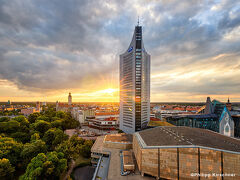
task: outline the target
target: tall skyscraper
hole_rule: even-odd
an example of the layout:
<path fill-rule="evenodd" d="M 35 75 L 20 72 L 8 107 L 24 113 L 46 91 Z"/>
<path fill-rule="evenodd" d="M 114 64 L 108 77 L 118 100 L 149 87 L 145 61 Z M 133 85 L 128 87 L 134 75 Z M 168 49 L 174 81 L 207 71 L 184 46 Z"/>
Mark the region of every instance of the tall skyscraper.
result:
<path fill-rule="evenodd" d="M 71 106 L 72 104 L 72 97 L 70 92 L 69 91 L 68 101 L 68 105 Z"/>
<path fill-rule="evenodd" d="M 146 128 L 147 124 L 150 119 L 150 55 L 145 51 L 142 38 L 142 27 L 138 24 L 135 28 L 132 40 L 126 52 L 120 55 L 120 129 L 127 133 L 133 133 L 140 130 Z"/>

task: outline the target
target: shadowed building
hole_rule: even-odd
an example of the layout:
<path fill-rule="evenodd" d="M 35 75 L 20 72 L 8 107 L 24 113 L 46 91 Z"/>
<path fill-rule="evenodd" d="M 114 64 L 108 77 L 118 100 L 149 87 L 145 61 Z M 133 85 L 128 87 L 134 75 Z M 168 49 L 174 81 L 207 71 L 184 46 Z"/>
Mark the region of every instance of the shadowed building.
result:
<path fill-rule="evenodd" d="M 120 55 L 120 129 L 127 133 L 133 133 L 142 129 L 146 127 L 150 118 L 150 55 L 145 51 L 142 38 L 142 27 L 138 25 L 135 28 L 132 40 L 126 52 Z"/>

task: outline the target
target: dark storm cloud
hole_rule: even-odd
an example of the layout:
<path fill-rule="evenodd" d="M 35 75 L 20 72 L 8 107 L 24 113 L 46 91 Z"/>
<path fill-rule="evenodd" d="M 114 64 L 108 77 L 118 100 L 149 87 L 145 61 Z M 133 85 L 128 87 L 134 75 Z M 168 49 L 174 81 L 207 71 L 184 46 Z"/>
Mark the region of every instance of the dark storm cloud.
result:
<path fill-rule="evenodd" d="M 143 25 L 145 47 L 152 56 L 152 73 L 154 74 L 176 69 L 191 64 L 222 54 L 240 52 L 240 40 L 226 41 L 223 36 L 232 31 L 240 25 L 240 5 L 235 1 L 181 1 L 132 1 L 120 0 L 108 1 L 70 0 L 66 1 L 52 0 L 30 1 L 32 0 L 20 1 L 15 0 L 11 1 L 1 0 L 0 6 L 0 78 L 8 80 L 17 84 L 19 88 L 36 91 L 41 89 L 48 90 L 82 87 L 84 83 L 98 81 L 99 76 L 107 77 L 113 73 L 117 73 L 118 56 L 129 44 L 138 15 L 140 15 L 140 21 Z M 206 77 L 202 77 L 195 86 L 208 91 L 210 85 L 215 87 L 216 93 L 223 92 L 220 87 L 230 86 L 235 87 L 236 83 L 220 77 L 215 77 L 216 83 L 209 83 Z M 160 85 L 162 80 L 153 84 L 154 91 L 161 90 L 172 92 L 173 89 L 181 89 L 180 91 L 188 92 L 188 88 L 196 93 L 201 91 L 187 86 L 180 88 L 185 82 L 181 81 L 171 84 Z M 230 64 L 226 64 L 226 68 L 230 68 Z M 237 57 L 236 65 L 240 64 Z M 228 84 L 223 83 L 227 80 Z"/>

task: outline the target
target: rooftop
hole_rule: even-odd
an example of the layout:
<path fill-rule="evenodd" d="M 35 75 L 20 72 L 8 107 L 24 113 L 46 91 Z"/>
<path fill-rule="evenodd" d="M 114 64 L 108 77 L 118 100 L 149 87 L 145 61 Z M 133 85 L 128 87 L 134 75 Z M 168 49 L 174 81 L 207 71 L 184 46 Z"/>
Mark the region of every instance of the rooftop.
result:
<path fill-rule="evenodd" d="M 209 148 L 209 149 L 213 148 L 218 150 L 235 152 L 240 153 L 240 140 L 222 135 L 218 133 L 209 130 L 203 129 L 180 126 L 176 127 L 172 127 L 168 126 L 170 127 L 158 127 L 141 131 L 137 133 L 135 133 L 138 137 L 143 148 L 159 148 L 168 146 L 171 147 L 183 146 L 186 147 L 194 147 Z"/>
<path fill-rule="evenodd" d="M 123 143 L 132 143 L 132 135 L 130 134 L 121 133 L 119 134 L 110 134 L 105 136 L 104 142 L 108 142 Z"/>
<path fill-rule="evenodd" d="M 109 154 L 107 153 L 106 152 L 104 148 L 103 145 L 104 136 L 99 136 L 96 140 L 91 149 L 91 152 L 103 153 Z"/>
<path fill-rule="evenodd" d="M 207 118 L 215 118 L 219 117 L 215 114 L 192 114 L 194 115 L 188 114 L 181 114 L 174 116 L 170 116 L 175 119 L 187 117 L 190 118 L 198 119 Z"/>

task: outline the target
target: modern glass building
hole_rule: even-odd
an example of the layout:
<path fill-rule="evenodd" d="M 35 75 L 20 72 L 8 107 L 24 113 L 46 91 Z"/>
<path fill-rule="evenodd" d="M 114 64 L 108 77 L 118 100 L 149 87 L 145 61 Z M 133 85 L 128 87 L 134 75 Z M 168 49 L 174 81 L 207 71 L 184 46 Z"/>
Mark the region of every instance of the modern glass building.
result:
<path fill-rule="evenodd" d="M 150 118 L 150 55 L 145 51 L 143 43 L 142 34 L 142 27 L 138 25 L 135 28 L 132 40 L 126 52 L 120 55 L 120 129 L 127 133 L 133 133 L 142 129 L 146 127 Z"/>

